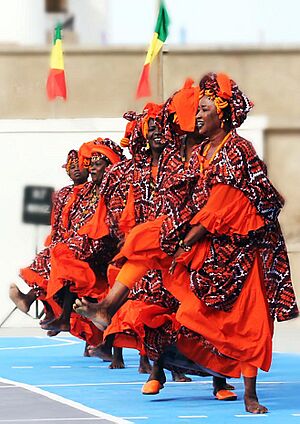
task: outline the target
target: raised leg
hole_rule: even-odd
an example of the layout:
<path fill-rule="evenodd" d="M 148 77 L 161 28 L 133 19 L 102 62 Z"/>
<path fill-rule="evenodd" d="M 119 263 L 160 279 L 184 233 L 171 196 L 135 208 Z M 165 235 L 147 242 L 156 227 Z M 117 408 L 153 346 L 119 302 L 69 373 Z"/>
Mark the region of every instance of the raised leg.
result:
<path fill-rule="evenodd" d="M 9 296 L 10 298 L 14 303 L 18 309 L 27 314 L 32 304 L 36 299 L 36 292 L 33 288 L 26 294 L 22 293 L 19 289 L 16 284 L 12 283 L 10 286 L 9 291 Z"/>
<path fill-rule="evenodd" d="M 98 329 L 104 331 L 110 323 L 113 316 L 122 305 L 127 299 L 129 292 L 129 288 L 120 282 L 116 281 L 114 285 L 110 291 L 105 299 L 101 302 L 97 304 L 89 302 L 86 298 L 76 299 L 76 300 L 73 306 L 74 311 L 83 316 L 91 320 Z"/>

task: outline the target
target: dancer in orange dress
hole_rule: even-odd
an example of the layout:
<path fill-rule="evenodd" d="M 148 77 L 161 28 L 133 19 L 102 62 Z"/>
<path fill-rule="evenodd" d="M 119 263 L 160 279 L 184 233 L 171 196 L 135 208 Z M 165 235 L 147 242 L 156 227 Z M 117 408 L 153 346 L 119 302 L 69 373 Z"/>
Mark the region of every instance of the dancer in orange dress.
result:
<path fill-rule="evenodd" d="M 22 293 L 19 289 L 16 284 L 11 284 L 9 292 L 10 299 L 14 302 L 18 309 L 25 313 L 29 311 L 31 305 L 36 299 L 44 300 L 50 271 L 50 246 L 62 240 L 65 229 L 62 222 L 62 211 L 64 207 L 68 202 L 74 191 L 79 189 L 87 181 L 88 175 L 88 169 L 83 165 L 84 158 L 81 154 L 75 150 L 71 150 L 68 154 L 67 161 L 64 167 L 73 184 L 63 188 L 54 194 L 51 218 L 51 233 L 47 238 L 45 244 L 47 247 L 37 254 L 32 264 L 28 267 L 20 270 L 20 275 L 31 288 L 27 294 Z M 52 301 L 44 302 L 46 315 L 45 319 L 47 320 L 55 318 L 51 307 Z"/>
<path fill-rule="evenodd" d="M 77 295 L 97 298 L 103 294 L 107 288 L 106 273 L 107 264 L 116 252 L 116 242 L 109 234 L 109 230 L 105 222 L 106 208 L 100 193 L 100 186 L 107 167 L 118 162 L 123 158 L 121 149 L 115 143 L 108 139 L 98 139 L 90 144 L 91 155 L 90 173 L 93 181 L 85 184 L 71 201 L 67 204 L 62 213 L 66 228 L 62 241 L 58 242 L 51 249 L 51 267 L 50 276 L 47 286 L 47 293 L 46 298 L 50 298 L 62 290 L 64 300 L 63 309 L 61 315 L 53 320 L 42 325 L 43 329 L 55 331 L 70 331 L 70 319 L 73 301 Z"/>
<path fill-rule="evenodd" d="M 256 392 L 256 381 L 257 367 L 268 372 L 271 362 L 271 347 L 273 318 L 282 321 L 299 315 L 290 277 L 289 263 L 285 245 L 277 218 L 283 204 L 283 200 L 267 177 L 265 164 L 259 159 L 251 143 L 237 135 L 235 130 L 244 120 L 252 105 L 236 84 L 224 74 L 208 74 L 200 81 L 200 99 L 196 119 L 196 126 L 200 135 L 207 140 L 193 157 L 185 177 L 189 181 L 191 197 L 168 217 L 162 216 L 155 221 L 137 226 L 131 231 L 119 256 L 125 257 L 127 261 L 117 277 L 116 282 L 106 299 L 97 306 L 78 301 L 76 306 L 98 326 L 106 326 L 126 297 L 136 278 L 154 263 L 165 271 L 170 266 L 171 276 L 164 278 L 165 286 L 182 303 L 176 315 L 179 325 L 177 347 L 187 356 L 204 367 L 220 374 L 236 377 L 243 373 L 245 386 L 245 409 L 253 413 L 265 413 L 268 409 L 259 403 Z M 178 239 L 174 239 L 174 231 L 182 219 L 181 210 L 191 209 L 192 218 Z M 174 242 L 178 242 L 174 261 L 171 265 L 170 254 L 174 254 Z"/>

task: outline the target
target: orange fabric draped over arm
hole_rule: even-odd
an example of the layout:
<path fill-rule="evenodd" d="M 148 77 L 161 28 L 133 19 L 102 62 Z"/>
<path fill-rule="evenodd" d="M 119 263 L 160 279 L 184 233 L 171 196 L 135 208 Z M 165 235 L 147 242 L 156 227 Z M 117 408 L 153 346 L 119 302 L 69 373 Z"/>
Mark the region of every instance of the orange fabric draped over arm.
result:
<path fill-rule="evenodd" d="M 105 236 L 109 235 L 109 228 L 106 222 L 107 209 L 105 204 L 104 197 L 100 196 L 97 208 L 92 218 L 78 230 L 78 235 L 82 235 L 86 234 L 89 238 L 97 240 Z"/>

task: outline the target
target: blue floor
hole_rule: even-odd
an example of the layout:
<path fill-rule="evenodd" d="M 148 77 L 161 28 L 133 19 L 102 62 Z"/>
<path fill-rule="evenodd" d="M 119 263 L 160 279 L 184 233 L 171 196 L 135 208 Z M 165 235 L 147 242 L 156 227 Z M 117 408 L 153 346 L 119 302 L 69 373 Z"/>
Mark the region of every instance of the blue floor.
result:
<path fill-rule="evenodd" d="M 96 358 L 86 358 L 82 356 L 84 344 L 73 338 L 35 338 L 0 338 L 0 377 L 36 386 L 66 398 L 113 415 L 126 418 L 135 423 L 196 423 L 200 422 L 211 423 L 233 423 L 251 419 L 259 419 L 274 424 L 300 423 L 300 355 L 284 354 L 275 353 L 270 373 L 261 373 L 259 377 L 258 392 L 261 403 L 269 407 L 270 413 L 263 416 L 254 416 L 245 412 L 242 400 L 243 387 L 241 380 L 232 380 L 240 400 L 233 402 L 221 402 L 213 399 L 210 378 L 193 377 L 193 383 L 167 383 L 158 396 L 144 396 L 140 393 L 142 385 L 147 376 L 137 374 L 138 352 L 125 350 L 126 369 L 120 370 L 109 370 L 107 364 Z M 170 373 L 166 376 L 170 382 Z"/>

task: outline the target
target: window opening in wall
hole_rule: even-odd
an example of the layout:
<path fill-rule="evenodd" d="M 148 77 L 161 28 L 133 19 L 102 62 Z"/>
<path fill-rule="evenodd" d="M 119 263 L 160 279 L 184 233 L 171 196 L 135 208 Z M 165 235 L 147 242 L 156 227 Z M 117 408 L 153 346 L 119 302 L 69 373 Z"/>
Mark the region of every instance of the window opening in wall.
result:
<path fill-rule="evenodd" d="M 47 13 L 67 13 L 68 9 L 68 4 L 67 0 L 45 0 L 45 8 Z"/>

